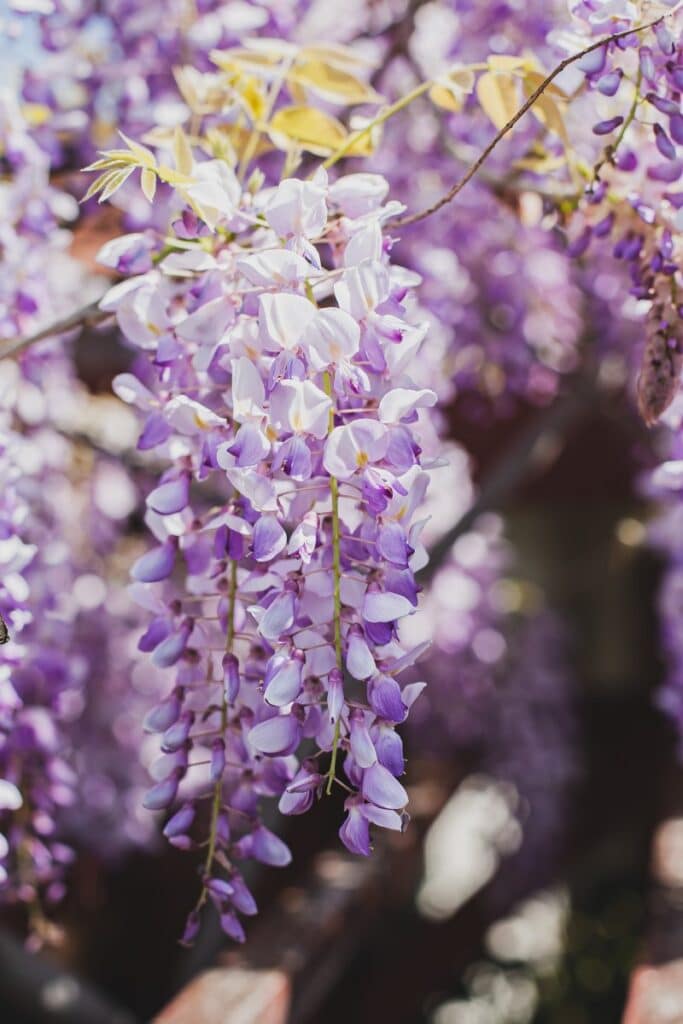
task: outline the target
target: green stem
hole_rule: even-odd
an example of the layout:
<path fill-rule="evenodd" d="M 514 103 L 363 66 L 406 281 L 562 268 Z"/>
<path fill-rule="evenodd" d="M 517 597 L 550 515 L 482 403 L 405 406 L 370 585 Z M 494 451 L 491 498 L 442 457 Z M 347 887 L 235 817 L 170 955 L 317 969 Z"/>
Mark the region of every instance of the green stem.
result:
<path fill-rule="evenodd" d="M 332 561 L 333 583 L 334 621 L 334 641 L 336 662 L 339 670 L 343 672 L 343 663 L 341 621 L 341 569 L 340 546 L 339 491 L 338 480 L 334 477 L 330 477 L 330 484 L 332 515 Z M 330 795 L 336 776 L 336 766 L 340 737 L 341 721 L 338 716 L 335 726 L 330 764 L 327 775 L 326 794 Z M 324 389 L 328 397 L 332 398 L 333 392 L 330 372 L 326 371 L 324 375 Z M 330 432 L 334 427 L 334 411 L 331 407 L 329 417 L 329 426 Z"/>
<path fill-rule="evenodd" d="M 214 785 L 211 808 L 211 813 L 209 833 L 209 840 L 204 868 L 204 877 L 210 877 L 216 850 L 218 817 L 220 813 L 222 794 L 223 781 L 220 777 Z M 225 647 L 226 653 L 231 653 L 235 635 L 234 617 L 236 600 L 237 584 L 237 563 L 234 559 L 231 564 L 231 570 L 229 586 L 226 642 Z M 224 735 L 228 724 L 228 704 L 224 687 L 221 698 L 221 734 Z M 198 909 L 202 906 L 207 897 L 207 889 L 203 887 L 198 904 Z"/>
<path fill-rule="evenodd" d="M 332 154 L 322 163 L 322 167 L 327 169 L 334 165 L 342 158 L 362 139 L 370 133 L 376 127 L 384 123 L 426 92 L 432 87 L 434 83 L 430 80 L 420 84 L 407 94 L 386 108 L 365 126 L 347 137 L 341 147 Z"/>

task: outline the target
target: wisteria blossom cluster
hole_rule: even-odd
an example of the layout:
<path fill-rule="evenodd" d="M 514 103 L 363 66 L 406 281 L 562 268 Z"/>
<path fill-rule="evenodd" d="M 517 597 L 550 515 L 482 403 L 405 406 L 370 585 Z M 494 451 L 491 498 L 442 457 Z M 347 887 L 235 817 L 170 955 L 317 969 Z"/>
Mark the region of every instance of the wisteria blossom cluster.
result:
<path fill-rule="evenodd" d="M 137 543 L 121 536 L 140 498 L 127 468 L 94 454 L 79 478 L 79 449 L 54 410 L 85 401 L 68 355 L 53 342 L 31 349 L 4 372 L 0 610 L 12 637 L 1 659 L 0 854 L 12 895 L 59 894 L 68 835 L 104 834 L 110 850 L 149 836 L 139 799 L 141 763 L 155 750 L 145 808 L 162 814 L 169 843 L 197 854 L 201 886 L 183 938 L 191 943 L 208 900 L 217 907 L 225 933 L 239 941 L 256 906 L 240 867 L 248 859 L 279 867 L 291 859 L 266 801 L 286 815 L 303 814 L 324 794 L 339 793 L 345 807 L 339 835 L 349 851 L 369 855 L 375 828 L 402 829 L 407 821 L 402 727 L 427 678 L 435 684 L 412 718 L 432 740 L 436 720 L 447 743 L 484 739 L 526 677 L 564 709 L 565 677 L 547 654 L 556 633 L 543 619 L 529 643 L 510 638 L 508 619 L 517 606 L 499 519 L 483 518 L 453 546 L 419 610 L 417 572 L 427 564 L 426 547 L 468 507 L 473 492 L 464 454 L 441 440 L 454 395 L 470 415 L 508 414 L 518 401 L 549 402 L 586 353 L 639 368 L 638 401 L 645 422 L 673 421 L 681 367 L 680 268 L 683 64 L 680 25 L 670 6 L 626 2 L 506 3 L 349 4 L 343 20 L 326 0 L 113 4 L 21 0 L 44 49 L 20 79 L 20 101 L 2 104 L 2 161 L 10 182 L 0 184 L 0 339 L 11 342 L 90 297 L 88 278 L 66 258 L 67 221 L 96 219 L 95 195 L 122 208 L 128 233 L 105 244 L 99 259 L 116 282 L 99 307 L 116 322 L 134 361 L 114 382 L 115 394 L 142 417 L 135 458 L 146 466 L 145 519 L 155 545 L 132 563 L 132 593 L 148 622 L 140 640 L 119 569 Z M 412 222 L 409 214 L 435 203 L 489 143 L 493 130 L 502 144 L 454 207 Z M 676 442 L 657 485 L 680 487 Z M 562 57 L 590 49 L 547 86 L 543 77 Z M 511 134 L 508 121 L 541 85 L 536 103 Z M 518 745 L 527 748 L 527 705 L 520 699 Z M 348 155 L 362 160 L 360 173 L 336 173 Z M 86 193 L 80 169 L 89 160 L 98 176 Z M 436 499 L 427 500 L 428 479 L 439 468 Z M 629 32 L 603 46 L 594 40 Z"/>
<path fill-rule="evenodd" d="M 127 742 L 115 723 L 127 712 L 138 718 L 155 698 L 152 686 L 136 700 L 129 680 L 138 622 L 128 603 L 116 609 L 115 594 L 123 591 L 124 577 L 112 574 L 107 560 L 118 544 L 121 530 L 138 499 L 121 466 L 106 460 L 85 456 L 70 431 L 89 401 L 63 345 L 50 341 L 29 351 L 17 362 L 0 363 L 0 414 L 2 498 L 0 541 L 0 613 L 7 631 L 0 666 L 0 879 L 3 898 L 24 900 L 31 909 L 35 938 L 43 934 L 38 901 L 54 902 L 63 892 L 64 874 L 72 856 L 66 841 L 79 833 L 93 838 L 94 817 L 87 815 L 97 788 L 106 787 L 113 814 L 117 801 L 128 800 L 145 775 L 137 749 L 132 759 L 122 757 Z M 0 335 L 10 341 L 70 310 L 90 287 L 81 267 L 67 255 L 72 234 L 64 227 L 78 212 L 74 200 L 50 185 L 48 160 L 37 146 L 20 111 L 9 97 L 3 97 L 1 144 L 7 177 L 0 185 L 2 272 L 0 288 Z M 101 845 L 106 854 L 152 836 L 148 825 L 132 807 L 119 829 L 111 828 Z M 113 697 L 112 678 L 101 671 L 115 651 L 118 671 L 126 678 L 126 701 L 118 693 L 116 713 L 110 708 L 96 738 L 91 719 Z M 140 725 L 128 726 L 128 738 L 142 736 Z M 100 610 L 107 603 L 111 615 L 105 629 Z"/>
<path fill-rule="evenodd" d="M 201 891 L 218 904 L 224 929 L 236 939 L 244 935 L 237 914 L 255 910 L 237 865 L 249 856 L 274 866 L 289 862 L 289 850 L 261 821 L 261 797 L 277 797 L 284 814 L 301 814 L 336 783 L 347 793 L 341 839 L 354 853 L 370 853 L 370 825 L 400 830 L 408 795 L 399 780 L 405 768 L 397 729 L 424 684 L 401 685 L 400 674 L 418 655 L 400 644 L 396 625 L 418 605 L 414 573 L 425 561 L 418 510 L 428 482 L 419 444 L 419 412 L 436 401 L 432 391 L 414 386 L 409 373 L 424 340 L 424 325 L 411 322 L 406 305 L 415 276 L 392 264 L 381 224 L 398 209 L 385 201 L 388 186 L 378 175 L 350 174 L 329 184 L 323 171 L 309 181 L 290 179 L 254 194 L 243 192 L 225 165 L 208 161 L 192 196 L 206 219 L 186 208 L 175 223 L 177 250 L 111 290 L 102 305 L 115 313 L 127 340 L 148 354 L 151 363 L 139 378 L 127 373 L 115 379 L 116 393 L 146 413 L 139 446 L 167 458 L 169 467 L 147 499 L 147 522 L 159 544 L 134 564 L 137 596 L 155 615 L 141 643 L 156 665 L 174 669 L 175 683 L 167 699 L 149 715 L 146 727 L 161 734 L 162 755 L 145 805 L 157 811 L 181 804 L 164 828 L 173 845 L 190 848 L 203 797 L 209 800 L 208 833 Z M 130 235 L 106 246 L 100 258 L 122 270 L 141 242 Z M 189 940 L 198 925 L 193 913 L 185 937 Z"/>

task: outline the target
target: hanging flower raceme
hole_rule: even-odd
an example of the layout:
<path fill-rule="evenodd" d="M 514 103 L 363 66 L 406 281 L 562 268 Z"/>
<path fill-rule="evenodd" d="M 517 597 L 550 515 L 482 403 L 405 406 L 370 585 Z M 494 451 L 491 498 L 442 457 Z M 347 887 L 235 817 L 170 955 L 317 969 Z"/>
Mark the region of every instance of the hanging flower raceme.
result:
<path fill-rule="evenodd" d="M 423 684 L 401 685 L 400 673 L 415 657 L 399 643 L 398 623 L 418 606 L 414 571 L 426 562 L 416 516 L 429 480 L 420 460 L 419 419 L 436 395 L 411 383 L 410 372 L 426 331 L 409 320 L 406 302 L 416 276 L 392 265 L 381 224 L 396 211 L 396 203 L 383 204 L 387 186 L 375 175 L 350 175 L 329 185 L 324 170 L 308 181 L 285 179 L 277 188 L 242 193 L 223 165 L 215 184 L 192 191 L 195 211 L 184 210 L 180 237 L 156 268 L 114 287 L 105 299 L 129 341 L 150 357 L 138 377 L 126 373 L 115 380 L 117 394 L 146 413 L 139 445 L 168 459 L 168 469 L 147 499 L 147 521 L 158 543 L 133 566 L 134 591 L 154 616 L 139 646 L 176 675 L 169 695 L 148 717 L 147 728 L 160 734 L 162 754 L 145 804 L 152 810 L 175 810 L 164 829 L 174 846 L 203 848 L 201 905 L 209 898 L 217 905 L 225 931 L 238 940 L 244 936 L 238 915 L 255 911 L 237 865 L 246 857 L 277 866 L 289 862 L 289 849 L 262 823 L 261 797 L 277 797 L 283 814 L 303 814 L 320 794 L 338 786 L 347 794 L 341 838 L 349 850 L 369 854 L 371 825 L 401 830 L 405 820 L 404 763 L 396 727 L 404 721 Z M 195 213 L 209 206 L 218 212 L 209 235 Z M 184 937 L 190 941 L 199 923 L 194 911 Z M 208 839 L 199 837 L 207 801 Z M 203 180 L 211 180 L 212 162 L 206 162 Z M 189 223 L 198 237 L 186 238 Z"/>

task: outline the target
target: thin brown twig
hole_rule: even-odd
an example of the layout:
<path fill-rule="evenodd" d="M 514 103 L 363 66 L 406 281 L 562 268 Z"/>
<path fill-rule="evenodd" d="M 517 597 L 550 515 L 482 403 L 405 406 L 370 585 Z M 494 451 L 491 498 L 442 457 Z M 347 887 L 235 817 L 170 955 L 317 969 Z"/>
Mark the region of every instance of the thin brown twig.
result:
<path fill-rule="evenodd" d="M 14 355 L 35 343 L 53 336 L 59 335 L 83 326 L 94 326 L 113 314 L 99 309 L 100 298 L 95 301 L 83 306 L 67 316 L 50 324 L 31 335 L 10 342 L 4 347 L 0 347 L 0 359 Z"/>
<path fill-rule="evenodd" d="M 389 229 L 408 226 L 421 221 L 434 214 L 452 201 L 476 174 L 502 139 L 507 135 L 531 108 L 554 80 L 568 67 L 590 53 L 610 43 L 654 27 L 676 13 L 680 7 L 680 2 L 676 7 L 645 24 L 615 33 L 596 41 L 582 50 L 562 60 L 539 85 L 511 118 L 497 133 L 460 179 L 438 200 L 428 207 L 415 213 L 402 216 L 389 221 L 387 225 Z"/>

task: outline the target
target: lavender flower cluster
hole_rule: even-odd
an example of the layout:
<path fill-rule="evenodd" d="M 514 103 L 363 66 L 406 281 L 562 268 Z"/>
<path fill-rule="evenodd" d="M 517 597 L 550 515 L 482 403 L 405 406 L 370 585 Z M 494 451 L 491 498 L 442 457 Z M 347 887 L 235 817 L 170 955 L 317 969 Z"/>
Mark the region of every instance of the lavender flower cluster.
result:
<path fill-rule="evenodd" d="M 418 440 L 420 411 L 436 401 L 433 391 L 413 386 L 409 370 L 425 339 L 425 326 L 411 322 L 406 305 L 416 277 L 391 263 L 382 225 L 398 208 L 386 202 L 387 182 L 371 174 L 346 175 L 329 184 L 323 171 L 307 182 L 291 178 L 251 195 L 218 160 L 201 163 L 203 180 L 192 194 L 207 219 L 186 208 L 174 224 L 179 247 L 154 268 L 113 288 L 104 301 L 130 343 L 147 352 L 151 364 L 143 380 L 126 373 L 115 380 L 116 393 L 146 413 L 139 446 L 167 458 L 169 467 L 147 499 L 147 522 L 159 543 L 132 566 L 137 596 L 155 615 L 140 644 L 157 666 L 175 669 L 175 687 L 147 719 L 147 728 L 161 734 L 161 757 L 145 805 L 155 811 L 182 804 L 164 828 L 174 846 L 192 847 L 191 830 L 202 798 L 211 804 L 200 907 L 208 895 L 218 905 L 224 929 L 235 939 L 244 937 L 237 915 L 255 910 L 236 864 L 247 856 L 275 866 L 289 862 L 288 848 L 261 822 L 261 797 L 277 797 L 285 815 L 308 811 L 316 795 L 338 783 L 347 794 L 341 839 L 353 852 L 370 853 L 370 825 L 402 829 L 407 795 L 399 780 L 405 764 L 397 728 L 424 685 L 402 686 L 398 677 L 419 653 L 401 645 L 397 624 L 418 605 L 414 573 L 425 561 L 417 513 L 428 482 Z M 140 241 L 132 235 L 105 247 L 102 258 L 122 269 Z M 213 498 L 192 497 L 195 481 Z M 185 937 L 189 940 L 198 925 L 193 913 Z"/>

